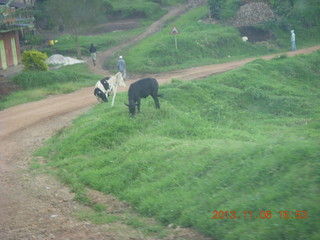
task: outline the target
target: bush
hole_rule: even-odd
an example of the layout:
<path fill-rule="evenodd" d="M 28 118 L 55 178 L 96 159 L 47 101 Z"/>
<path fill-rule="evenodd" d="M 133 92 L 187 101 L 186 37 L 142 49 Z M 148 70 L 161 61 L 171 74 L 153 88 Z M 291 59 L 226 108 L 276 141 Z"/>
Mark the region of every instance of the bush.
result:
<path fill-rule="evenodd" d="M 25 67 L 24 70 L 29 71 L 46 71 L 48 70 L 48 66 L 45 62 L 45 61 L 48 57 L 47 58 L 47 54 L 32 50 L 30 51 L 25 51 L 22 55 L 22 62 Z"/>

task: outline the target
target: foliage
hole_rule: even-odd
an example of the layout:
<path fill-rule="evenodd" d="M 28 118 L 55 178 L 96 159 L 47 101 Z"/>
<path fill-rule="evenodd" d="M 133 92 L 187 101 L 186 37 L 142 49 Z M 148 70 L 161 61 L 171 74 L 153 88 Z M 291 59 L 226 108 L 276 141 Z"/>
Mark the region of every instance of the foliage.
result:
<path fill-rule="evenodd" d="M 62 0 L 56 0 L 52 1 L 48 1 L 46 6 L 47 12 L 50 18 L 55 19 L 60 28 L 62 28 L 71 31 L 71 35 L 77 50 L 77 54 L 80 59 L 81 56 L 81 51 L 79 43 L 79 38 L 80 30 L 82 29 L 91 27 L 103 21 L 105 18 L 102 5 L 104 3 L 100 0 L 70 0 L 66 1 Z"/>
<path fill-rule="evenodd" d="M 161 14 L 165 11 L 162 7 L 170 6 L 184 3 L 188 0 L 119 0 L 97 0 L 93 1 L 86 1 L 93 4 L 89 6 L 82 9 L 89 9 L 93 7 L 98 3 L 100 7 L 96 13 L 103 13 L 106 19 L 115 19 L 132 18 L 141 17 L 153 19 Z M 41 1 L 37 1 L 35 10 L 34 11 L 34 15 L 36 19 L 36 23 L 39 27 L 47 29 L 51 29 L 60 25 L 60 29 L 62 27 L 61 14 L 64 14 L 69 7 L 68 3 L 64 1 L 63 5 L 63 8 L 58 8 L 59 4 L 54 2 L 53 0 L 45 0 Z M 56 10 L 58 10 L 59 18 L 56 18 L 57 14 L 53 15 L 51 14 Z M 79 4 L 81 6 L 83 1 L 80 1 Z M 75 5 L 76 9 L 79 6 Z M 58 22 L 56 19 L 60 19 Z"/>
<path fill-rule="evenodd" d="M 161 100 L 161 110 L 155 109 L 153 99 L 143 99 L 141 113 L 134 118 L 130 118 L 127 109 L 121 104 L 113 107 L 103 104 L 98 105 L 80 118 L 75 121 L 72 127 L 51 139 L 37 154 L 45 157 L 48 163 L 66 183 L 77 183 L 103 192 L 107 194 L 112 193 L 131 204 L 140 212 L 148 216 L 157 217 L 165 226 L 172 223 L 177 226 L 192 227 L 213 238 L 226 240 L 259 239 L 318 239 L 320 234 L 316 219 L 319 212 L 319 163 L 320 151 L 319 72 L 320 51 L 307 56 L 301 55 L 293 58 L 281 57 L 269 61 L 257 60 L 246 65 L 240 69 L 217 75 L 201 80 L 186 82 L 175 80 L 170 84 L 161 86 L 160 91 L 165 97 Z M 290 211 L 294 212 L 291 216 L 295 217 L 295 211 L 308 211 L 307 219 L 281 219 L 278 211 Z M 241 218 L 233 219 L 212 219 L 213 211 L 233 211 Z M 272 219 L 259 219 L 260 211 L 272 211 Z M 253 211 L 253 218 L 243 219 L 243 211 Z M 119 94 L 120 102 L 124 102 L 127 94 Z"/>
<path fill-rule="evenodd" d="M 57 71 L 51 71 L 43 72 L 39 71 L 29 72 L 23 72 L 13 77 L 13 82 L 19 85 L 20 86 L 24 89 L 30 89 L 34 88 L 45 87 L 56 84 L 60 83 L 72 83 L 82 81 L 89 75 L 73 70 L 68 70 L 71 68 L 62 68 L 61 70 Z M 78 64 L 82 66 L 84 65 L 82 64 Z M 77 69 L 79 68 L 75 68 L 73 69 Z"/>
<path fill-rule="evenodd" d="M 33 48 L 34 48 L 44 43 L 45 41 L 44 37 L 43 37 L 40 35 L 38 35 L 34 33 L 30 32 L 31 33 L 27 33 L 22 40 L 23 40 L 25 41 L 21 44 L 24 44 L 30 46 Z"/>
<path fill-rule="evenodd" d="M 184 3 L 187 1 L 185 0 L 130 0 L 120 0 L 122 1 L 114 0 L 109 0 L 109 1 L 112 6 L 113 12 L 110 14 L 115 18 L 129 18 L 142 17 L 153 18 L 163 12 L 163 11 L 162 7 L 175 5 Z"/>
<path fill-rule="evenodd" d="M 209 12 L 210 10 L 211 16 L 215 19 L 220 20 L 221 16 L 221 13 L 223 6 L 224 1 L 222 0 L 209 0 L 208 2 L 209 8 Z"/>
<path fill-rule="evenodd" d="M 170 6 L 180 4 L 186 3 L 189 0 L 148 0 L 151 2 L 155 2 L 163 6 Z"/>
<path fill-rule="evenodd" d="M 121 16 L 121 18 L 138 17 L 152 17 L 152 15 L 157 15 L 159 14 L 157 13 L 162 11 L 160 5 L 156 3 L 152 2 L 144 1 L 139 1 L 135 0 L 137 1 L 130 1 L 130 3 L 129 3 L 125 1 L 115 1 L 113 4 L 113 9 L 114 13 L 112 14 L 116 17 L 117 16 Z"/>
<path fill-rule="evenodd" d="M 44 0 L 40 1 L 36 1 L 35 4 L 35 8 L 33 9 L 33 13 L 35 20 L 35 24 L 37 28 L 44 29 L 53 29 L 57 24 L 57 23 L 54 19 L 54 18 L 49 17 L 48 11 L 46 7 L 49 1 L 50 0 Z"/>
<path fill-rule="evenodd" d="M 92 86 L 100 79 L 102 79 L 102 76 L 97 76 L 92 74 L 88 74 L 89 70 L 87 64 L 74 64 L 76 65 L 64 66 L 57 70 L 53 71 L 40 72 L 38 71 L 27 72 L 23 72 L 13 77 L 12 81 L 20 85 L 23 89 L 11 93 L 0 101 L 0 110 L 20 104 L 45 98 L 49 95 L 60 94 L 64 94 L 72 92 L 86 86 Z"/>
<path fill-rule="evenodd" d="M 298 1 L 299 0 L 286 0 L 282 1 L 272 0 L 267 1 L 269 2 L 272 7 L 275 11 L 276 14 L 280 16 L 287 15 L 289 15 L 292 10 L 294 6 Z"/>
<path fill-rule="evenodd" d="M 48 67 L 45 61 L 48 58 L 46 54 L 44 53 L 38 52 L 40 51 L 30 50 L 32 51 L 27 51 L 23 52 L 21 60 L 24 66 L 24 70 L 27 71 L 47 71 L 48 69 Z"/>
<path fill-rule="evenodd" d="M 237 58 L 266 54 L 278 51 L 277 49 L 260 45 L 253 45 L 247 42 L 243 42 L 237 29 L 219 24 L 206 24 L 200 20 L 208 13 L 206 7 L 202 6 L 192 10 L 182 16 L 174 22 L 164 28 L 161 32 L 154 34 L 133 47 L 127 52 L 122 52 L 121 55 L 124 55 L 127 63 L 128 71 L 133 72 L 155 72 L 180 69 L 183 68 L 231 61 Z M 177 36 L 178 49 L 175 49 L 175 41 L 173 36 L 169 34 L 175 24 L 181 33 Z M 116 71 L 115 66 L 115 59 L 110 59 L 105 64 L 106 69 Z"/>
<path fill-rule="evenodd" d="M 234 16 L 227 12 L 240 7 L 240 1 L 229 0 L 224 2 L 221 15 L 224 19 L 222 24 L 206 24 L 200 20 L 206 18 L 207 10 L 205 7 L 200 7 L 188 12 L 172 23 L 167 25 L 161 32 L 157 33 L 142 41 L 137 45 L 120 53 L 125 56 L 129 72 L 155 72 L 173 70 L 195 66 L 225 62 L 241 58 L 261 55 L 290 49 L 290 30 L 294 27 L 296 34 L 298 48 L 319 44 L 319 18 L 314 17 L 320 14 L 317 7 L 312 5 L 312 1 L 303 5 L 299 0 L 294 5 L 290 16 L 284 17 L 278 17 L 276 21 L 271 21 L 255 26 L 257 29 L 261 29 L 269 33 L 270 38 L 265 40 L 263 44 L 257 44 L 241 41 L 239 29 L 226 26 L 223 22 L 227 21 L 226 16 Z M 175 49 L 175 41 L 173 36 L 169 34 L 173 25 L 176 25 L 180 32 L 177 36 L 178 49 Z M 105 68 L 116 72 L 115 65 L 116 58 L 110 58 L 105 64 Z M 311 19 L 304 17 L 310 15 Z"/>
<path fill-rule="evenodd" d="M 96 47 L 98 52 L 104 51 L 111 48 L 119 45 L 126 42 L 128 38 L 133 38 L 139 34 L 143 33 L 144 27 L 138 28 L 126 31 L 117 31 L 96 35 L 81 35 L 78 40 L 81 51 L 83 55 L 89 55 L 89 47 L 92 42 Z M 48 56 L 54 53 L 58 53 L 66 56 L 74 56 L 77 54 L 74 48 L 74 43 L 71 35 L 66 34 L 56 38 L 59 41 L 55 45 L 42 49 L 42 51 L 47 52 Z"/>
<path fill-rule="evenodd" d="M 42 87 L 48 86 L 51 85 L 58 83 L 72 82 L 76 82 L 80 76 L 81 74 L 74 72 L 51 71 L 50 71 L 48 72 L 24 72 L 18 75 L 13 78 L 13 82 L 21 86 L 22 88 L 27 89 Z"/>

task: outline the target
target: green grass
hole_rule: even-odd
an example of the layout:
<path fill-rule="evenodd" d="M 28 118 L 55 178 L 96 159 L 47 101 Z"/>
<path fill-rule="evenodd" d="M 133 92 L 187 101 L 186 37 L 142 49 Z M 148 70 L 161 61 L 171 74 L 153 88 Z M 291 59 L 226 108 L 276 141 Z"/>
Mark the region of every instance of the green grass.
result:
<path fill-rule="evenodd" d="M 270 32 L 273 37 L 269 39 L 263 44 L 255 44 L 242 41 L 239 29 L 231 27 L 232 19 L 236 12 L 239 2 L 234 0 L 227 0 L 222 11 L 223 19 L 219 23 L 211 24 L 206 24 L 200 21 L 208 18 L 208 9 L 206 5 L 191 10 L 181 16 L 177 19 L 166 23 L 161 31 L 145 39 L 135 46 L 122 50 L 114 58 L 110 58 L 105 64 L 105 68 L 112 71 L 116 71 L 114 64 L 117 56 L 124 55 L 126 59 L 128 70 L 133 73 L 150 73 L 182 69 L 191 67 L 232 61 L 249 57 L 259 56 L 282 51 L 289 51 L 291 47 L 290 40 L 290 30 L 295 28 L 297 49 L 313 46 L 319 44 L 319 21 L 317 17 L 319 14 L 319 8 L 303 1 L 296 1 L 295 6 L 290 13 L 279 17 L 274 21 L 265 22 L 254 26 L 255 28 Z M 177 35 L 178 49 L 175 48 L 175 37 L 169 34 L 175 24 L 181 33 Z M 311 16 L 307 19 L 305 16 Z"/>
<path fill-rule="evenodd" d="M 172 223 L 176 225 L 193 228 L 215 239 L 231 240 L 236 239 L 319 239 L 319 197 L 320 147 L 319 71 L 320 51 L 307 56 L 302 55 L 291 58 L 282 57 L 268 61 L 257 60 L 239 69 L 198 81 L 184 82 L 177 80 L 160 88 L 160 93 L 165 94 L 161 101 L 161 110 L 155 109 L 151 97 L 142 100 L 141 113 L 130 119 L 127 108 L 121 103 L 127 101 L 124 93 L 118 95 L 116 106 L 111 108 L 109 104 L 99 104 L 74 122 L 73 126 L 55 136 L 35 154 L 47 158 L 47 167 L 53 169 L 64 182 L 70 184 L 75 192 L 79 191 L 81 196 L 84 185 L 107 194 L 111 193 L 130 204 L 141 213 L 150 217 L 154 217 L 166 225 Z M 243 217 L 243 211 L 253 211 L 253 219 L 212 219 L 213 211 L 233 211 L 237 211 L 237 216 Z M 280 219 L 278 211 L 308 211 L 308 219 Z M 255 219 L 261 211 L 272 211 L 272 219 Z M 135 226 L 140 227 L 139 221 L 134 221 Z"/>
<path fill-rule="evenodd" d="M 115 17 L 117 18 L 138 17 L 142 17 L 140 21 L 141 26 L 134 29 L 122 31 L 115 31 L 106 33 L 89 35 L 87 34 L 80 34 L 79 39 L 79 44 L 81 49 L 82 55 L 87 56 L 89 55 L 89 47 L 92 42 L 97 48 L 98 52 L 105 51 L 126 42 L 142 33 L 145 29 L 145 28 L 164 15 L 168 11 L 162 8 L 161 8 L 159 4 L 152 2 L 141 0 L 136 0 L 134 1 L 111 1 Z M 49 55 L 56 54 L 56 53 L 64 55 L 73 56 L 77 55 L 75 44 L 72 38 L 72 36 L 67 34 L 56 38 L 59 41 L 55 45 L 40 49 L 45 52 Z M 174 5 L 182 1 L 180 0 L 168 2 L 164 2 L 165 5 Z"/>
<path fill-rule="evenodd" d="M 96 46 L 98 53 L 109 49 L 124 43 L 129 39 L 133 38 L 142 33 L 145 29 L 145 25 L 148 23 L 144 23 L 142 27 L 130 30 L 109 32 L 108 33 L 92 35 L 83 35 L 79 36 L 79 44 L 81 48 L 82 55 L 87 56 L 89 55 L 89 49 L 91 42 Z M 53 54 L 60 54 L 68 56 L 76 56 L 76 47 L 71 35 L 63 35 L 56 38 L 59 42 L 54 45 L 40 50 L 46 52 L 49 56 Z"/>
<path fill-rule="evenodd" d="M 119 17 L 120 14 L 121 18 L 134 17 L 153 17 L 153 15 L 158 15 L 159 13 L 164 11 L 159 4 L 151 1 L 139 0 L 135 0 L 131 1 L 127 0 L 121 1 L 114 1 L 115 0 L 111 1 L 111 5 L 112 3 L 114 13 Z"/>
<path fill-rule="evenodd" d="M 8 95 L 0 100 L 0 110 L 28 102 L 40 100 L 45 98 L 50 95 L 60 94 L 64 94 L 68 93 L 73 92 L 87 86 L 92 86 L 103 77 L 91 74 L 88 74 L 89 68 L 84 64 L 74 64 L 76 65 L 64 66 L 59 69 L 54 71 L 40 72 L 22 72 L 14 77 L 11 81 L 19 85 L 21 88 L 20 90 L 12 92 Z"/>
<path fill-rule="evenodd" d="M 219 24 L 207 24 L 198 21 L 206 17 L 208 11 L 206 6 L 201 6 L 194 9 L 181 16 L 174 22 L 165 26 L 160 32 L 154 34 L 128 50 L 122 52 L 126 59 L 129 72 L 142 72 L 146 73 L 173 70 L 191 67 L 232 61 L 237 59 L 268 54 L 280 51 L 273 47 L 267 47 L 260 44 L 253 44 L 242 41 L 239 31 L 235 28 Z M 173 26 L 177 26 L 180 32 L 177 36 L 177 50 L 175 47 L 175 37 L 169 34 Z M 108 60 L 105 64 L 106 69 L 114 69 L 113 61 Z"/>

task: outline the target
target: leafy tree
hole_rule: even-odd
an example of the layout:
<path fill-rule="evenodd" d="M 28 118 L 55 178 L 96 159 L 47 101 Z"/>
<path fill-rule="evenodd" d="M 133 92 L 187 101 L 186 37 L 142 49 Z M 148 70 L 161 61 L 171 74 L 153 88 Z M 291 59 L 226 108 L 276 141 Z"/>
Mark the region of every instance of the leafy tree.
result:
<path fill-rule="evenodd" d="M 221 9 L 222 11 L 224 1 L 222 0 L 208 0 L 209 11 L 210 17 L 212 17 L 218 20 L 221 18 Z"/>
<path fill-rule="evenodd" d="M 46 0 L 46 10 L 48 14 L 54 21 L 56 25 L 59 25 L 59 28 L 62 28 L 70 32 L 76 48 L 77 52 L 78 58 L 81 58 L 81 51 L 79 41 L 79 34 L 81 30 L 91 27 L 97 24 L 102 22 L 106 19 L 105 16 L 105 10 L 103 4 L 104 2 L 100 0 Z"/>
<path fill-rule="evenodd" d="M 33 11 L 33 14 L 35 18 L 35 23 L 37 28 L 44 29 L 50 29 L 54 27 L 54 23 L 48 15 L 46 7 L 46 4 L 50 1 L 48 0 L 39 0 L 35 3 L 35 7 Z"/>

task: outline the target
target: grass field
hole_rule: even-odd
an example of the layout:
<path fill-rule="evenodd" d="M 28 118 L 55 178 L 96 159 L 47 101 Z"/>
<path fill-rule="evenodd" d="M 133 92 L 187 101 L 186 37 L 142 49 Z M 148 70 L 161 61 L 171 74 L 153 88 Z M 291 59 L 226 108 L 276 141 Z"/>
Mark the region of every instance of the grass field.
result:
<path fill-rule="evenodd" d="M 89 203 L 84 187 L 92 188 L 107 194 L 112 193 L 120 199 L 129 203 L 141 214 L 156 218 L 164 225 L 173 224 L 177 226 L 191 227 L 215 239 L 232 240 L 270 239 L 311 240 L 320 239 L 319 218 L 320 128 L 319 71 L 320 51 L 309 55 L 302 55 L 291 58 L 283 56 L 269 61 L 259 60 L 250 63 L 239 69 L 198 81 L 184 82 L 177 79 L 160 87 L 160 93 L 165 96 L 161 99 L 161 110 L 155 109 L 151 98 L 142 100 L 141 113 L 130 119 L 127 108 L 121 103 L 112 108 L 107 104 L 99 104 L 74 122 L 73 126 L 58 134 L 34 154 L 46 158 L 46 169 L 56 174 L 77 193 L 77 199 Z M 229 216 L 212 219 L 215 215 L 214 211 L 229 211 Z M 126 93 L 118 95 L 117 103 L 126 102 Z M 34 160 L 32 167 L 36 169 L 44 167 Z M 247 212 L 245 220 L 243 211 Z M 235 213 L 237 218 L 232 220 Z"/>
<path fill-rule="evenodd" d="M 68 93 L 73 92 L 87 86 L 93 86 L 102 77 L 87 72 L 89 72 L 88 66 L 84 63 L 82 64 L 77 64 L 63 67 L 57 70 L 53 71 L 45 71 L 41 72 L 37 71 L 33 72 L 23 72 L 15 76 L 12 80 L 15 84 L 17 84 L 22 88 L 18 91 L 11 92 L 11 93 L 5 97 L 1 99 L 0 104 L 0 110 L 28 102 L 40 100 L 45 98 L 49 95 L 60 94 L 64 94 Z"/>

